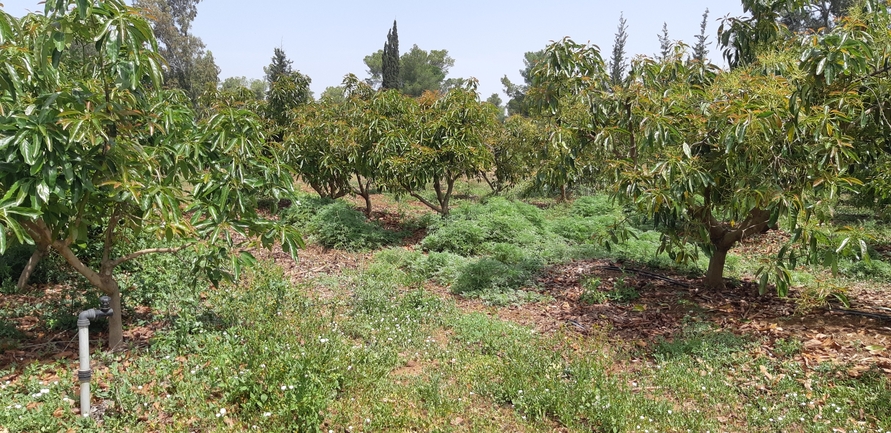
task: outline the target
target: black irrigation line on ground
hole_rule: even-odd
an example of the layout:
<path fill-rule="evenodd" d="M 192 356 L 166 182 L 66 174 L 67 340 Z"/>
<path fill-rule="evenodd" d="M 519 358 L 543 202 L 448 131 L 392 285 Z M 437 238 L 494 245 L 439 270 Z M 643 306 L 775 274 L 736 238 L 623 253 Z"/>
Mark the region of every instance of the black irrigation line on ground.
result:
<path fill-rule="evenodd" d="M 828 312 L 832 314 L 840 314 L 853 315 L 877 319 L 882 320 L 891 321 L 891 315 L 854 309 L 846 308 L 843 306 L 834 306 L 835 303 L 830 303 Z M 877 309 L 891 311 L 891 308 L 883 307 L 874 307 Z"/>
<path fill-rule="evenodd" d="M 688 283 L 670 278 L 659 274 L 644 270 L 624 267 L 613 265 L 600 265 L 594 267 L 598 269 L 611 270 L 621 272 L 629 272 L 647 276 L 656 279 L 668 282 L 669 283 L 687 288 L 692 288 L 692 286 Z"/>
<path fill-rule="evenodd" d="M 656 273 L 644 270 L 613 265 L 601 265 L 595 267 L 598 269 L 611 270 L 625 273 L 629 272 L 649 277 L 670 283 L 679 286 L 687 288 L 693 288 L 691 284 L 664 276 Z M 829 313 L 852 315 L 866 317 L 883 320 L 891 321 L 891 315 L 879 313 L 857 310 L 846 308 L 829 309 Z M 881 307 L 884 311 L 884 307 Z"/>

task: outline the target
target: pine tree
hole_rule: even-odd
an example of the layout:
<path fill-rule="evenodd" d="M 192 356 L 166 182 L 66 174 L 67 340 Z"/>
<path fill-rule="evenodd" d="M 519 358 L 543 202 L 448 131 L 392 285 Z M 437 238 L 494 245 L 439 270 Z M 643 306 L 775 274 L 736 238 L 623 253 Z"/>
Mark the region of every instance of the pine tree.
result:
<path fill-rule="evenodd" d="M 700 28 L 700 34 L 695 36 L 697 41 L 693 49 L 693 59 L 702 63 L 704 63 L 708 52 L 707 47 L 708 43 L 706 41 L 708 37 L 706 34 L 707 22 L 709 11 L 707 7 L 702 17 L 702 20 Z"/>
<path fill-rule="evenodd" d="M 400 62 L 398 41 L 397 26 L 395 19 L 394 21 L 393 28 L 388 32 L 387 39 L 384 46 L 382 61 L 382 89 L 400 89 Z"/>
<path fill-rule="evenodd" d="M 610 62 L 609 66 L 611 82 L 615 85 L 619 85 L 623 81 L 625 70 L 627 67 L 627 62 L 625 58 L 625 46 L 627 39 L 627 22 L 621 13 L 620 15 L 619 26 L 615 38 Z"/>
<path fill-rule="evenodd" d="M 665 59 L 669 57 L 671 53 L 672 45 L 672 41 L 670 40 L 666 21 L 664 22 L 661 34 L 657 35 L 660 43 L 660 49 L 661 59 Z"/>

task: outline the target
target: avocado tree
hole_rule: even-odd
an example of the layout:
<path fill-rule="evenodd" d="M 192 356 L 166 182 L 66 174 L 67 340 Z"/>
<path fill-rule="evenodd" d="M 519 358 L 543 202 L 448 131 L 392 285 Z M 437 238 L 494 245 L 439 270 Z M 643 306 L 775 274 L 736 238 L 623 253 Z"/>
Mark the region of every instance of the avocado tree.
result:
<path fill-rule="evenodd" d="M 575 45 L 565 40 L 548 48 L 545 61 L 534 71 L 543 99 L 560 124 L 576 124 L 575 133 L 590 137 L 594 145 L 587 148 L 603 159 L 604 169 L 590 172 L 603 184 L 611 183 L 613 196 L 635 205 L 653 220 L 664 233 L 663 246 L 680 261 L 690 257 L 689 243 L 695 244 L 711 258 L 704 282 L 711 288 L 724 287 L 723 272 L 727 254 L 740 240 L 771 227 L 782 217 L 796 231 L 800 217 L 844 187 L 858 182 L 848 174 L 848 165 L 857 159 L 847 138 L 832 127 L 819 129 L 807 127 L 832 122 L 820 108 L 789 106 L 793 91 L 790 80 L 801 75 L 795 51 L 771 50 L 729 72 L 719 72 L 716 68 L 676 56 L 657 62 L 646 58 L 635 60 L 628 80 L 630 92 L 601 90 L 598 85 L 606 79 L 599 68 L 591 68 Z M 788 288 L 789 274 L 781 261 L 762 272 L 762 285 L 772 276 L 781 292 Z M 585 96 L 580 115 L 577 95 Z"/>
<path fill-rule="evenodd" d="M 493 157 L 493 168 L 490 173 L 485 171 L 481 172 L 481 176 L 494 192 L 498 193 L 527 179 L 534 175 L 542 162 L 537 158 L 539 150 L 547 144 L 546 136 L 540 123 L 525 116 L 515 115 L 509 117 L 499 126 L 494 131 L 494 135 L 488 144 Z"/>
<path fill-rule="evenodd" d="M 860 2 L 830 30 L 800 37 L 802 76 L 794 82 L 796 90 L 790 103 L 821 114 L 810 122 L 799 122 L 800 128 L 809 134 L 838 136 L 853 147 L 858 160 L 848 168 L 864 183 L 854 196 L 858 204 L 883 210 L 891 200 L 891 122 L 887 113 L 891 107 L 891 87 L 888 78 L 891 73 L 891 37 L 887 30 L 891 24 L 891 16 L 884 1 Z"/>
<path fill-rule="evenodd" d="M 350 191 L 350 170 L 344 152 L 351 142 L 351 125 L 341 116 L 342 104 L 334 103 L 326 100 L 316 103 L 308 104 L 295 111 L 295 119 L 285 138 L 288 151 L 288 161 L 297 171 L 301 179 L 307 183 L 320 197 L 334 199 L 347 195 Z"/>
<path fill-rule="evenodd" d="M 315 103 L 309 104 L 296 111 L 297 116 L 291 127 L 287 139 L 289 162 L 296 168 L 300 175 L 322 198 L 338 198 L 351 193 L 361 197 L 365 202 L 365 214 L 370 215 L 372 210 L 371 189 L 380 168 L 379 140 L 394 126 L 373 107 L 391 104 L 395 97 L 397 105 L 402 97 L 398 91 L 375 92 L 369 85 L 359 80 L 355 75 L 349 74 L 344 78 L 343 85 L 337 89 L 341 92 L 337 97 L 326 97 Z"/>
<path fill-rule="evenodd" d="M 390 188 L 408 194 L 442 215 L 447 217 L 455 183 L 461 177 L 474 177 L 492 165 L 492 155 L 487 143 L 497 122 L 496 112 L 493 105 L 480 101 L 473 82 L 466 87 L 453 89 L 443 95 L 433 92 L 426 92 L 417 102 L 410 98 L 401 97 L 397 115 L 383 116 L 390 119 L 401 118 L 397 123 L 403 126 L 394 128 L 382 139 L 385 158 L 383 164 L 384 181 Z M 431 183 L 435 194 L 434 200 L 430 200 L 420 193 Z M 390 101 L 389 106 L 385 104 L 382 108 L 391 109 L 397 101 Z"/>
<path fill-rule="evenodd" d="M 123 337 L 121 294 L 114 271 L 122 263 L 153 253 L 172 253 L 188 247 L 199 248 L 211 280 L 223 277 L 222 260 L 230 260 L 236 275 L 243 264 L 253 261 L 249 253 L 228 254 L 232 249 L 252 242 L 268 246 L 277 241 L 293 255 L 301 242 L 298 232 L 257 215 L 256 196 L 263 191 L 273 195 L 290 187 L 291 178 L 275 161 L 281 150 L 265 142 L 261 120 L 249 110 L 225 106 L 199 123 L 181 91 L 161 91 L 161 69 L 157 46 L 149 24 L 122 1 L 53 0 L 46 3 L 45 14 L 30 14 L 18 20 L 0 11 L 0 57 L 6 66 L 0 74 L 0 166 L 0 254 L 10 242 L 35 243 L 39 250 L 58 253 L 89 282 L 111 298 L 115 314 L 109 323 L 109 348 L 119 347 Z M 165 239 L 173 246 L 130 251 L 118 242 L 124 228 Z M 99 262 L 86 262 L 80 245 L 97 241 L 102 247 Z"/>
<path fill-rule="evenodd" d="M 535 174 L 535 182 L 541 188 L 551 191 L 559 191 L 561 199 L 567 199 L 572 188 L 583 183 L 599 182 L 600 177 L 593 174 L 599 172 L 605 160 L 596 148 L 598 135 L 606 127 L 610 127 L 608 107 L 615 107 L 620 99 L 612 96 L 614 90 L 604 63 L 597 46 L 577 43 L 567 37 L 551 45 L 539 56 L 539 60 L 531 70 L 531 85 L 528 90 L 525 102 L 531 114 L 540 121 L 542 133 L 544 137 L 543 144 L 537 148 L 535 159 L 539 164 Z"/>

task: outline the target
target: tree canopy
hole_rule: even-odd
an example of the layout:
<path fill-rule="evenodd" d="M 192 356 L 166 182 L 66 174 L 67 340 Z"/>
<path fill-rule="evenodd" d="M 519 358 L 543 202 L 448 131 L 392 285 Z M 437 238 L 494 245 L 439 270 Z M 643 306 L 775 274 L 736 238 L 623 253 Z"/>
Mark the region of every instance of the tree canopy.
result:
<path fill-rule="evenodd" d="M 219 81 L 219 69 L 209 51 L 205 51 L 205 46 L 201 39 L 190 32 L 191 24 L 197 16 L 197 7 L 201 0 L 135 0 L 133 4 L 135 8 L 139 9 L 152 24 L 152 30 L 159 44 L 159 53 L 164 60 L 163 74 L 166 85 L 184 90 L 194 100 L 211 85 L 216 86 Z"/>
<path fill-rule="evenodd" d="M 835 253 L 853 244 L 846 241 L 818 258 L 815 244 L 830 240 L 808 229 L 807 221 L 825 219 L 843 191 L 874 192 L 870 197 L 883 197 L 885 168 L 888 121 L 879 114 L 887 100 L 887 52 L 888 9 L 873 5 L 849 10 L 850 17 L 831 29 L 818 34 L 794 35 L 779 23 L 787 2 L 751 2 L 746 2 L 751 17 L 725 19 L 720 40 L 734 69 L 727 71 L 684 55 L 682 44 L 671 55 L 660 59 L 638 58 L 631 65 L 626 88 L 611 87 L 612 73 L 604 67 L 597 48 L 566 39 L 549 46 L 542 61 L 533 70 L 533 85 L 529 93 L 549 143 L 540 148 L 551 151 L 537 169 L 537 177 L 546 184 L 557 185 L 581 181 L 611 190 L 616 198 L 639 208 L 664 232 L 663 249 L 682 262 L 702 251 L 711 258 L 705 281 L 711 287 L 721 287 L 726 252 L 743 239 L 782 223 L 794 239 L 759 271 L 762 286 L 773 280 L 782 293 L 789 287 L 788 267 L 801 260 L 831 264 Z M 803 241 L 806 253 L 791 244 Z"/>
<path fill-rule="evenodd" d="M 426 91 L 442 91 L 450 68 L 454 65 L 454 60 L 448 54 L 448 50 L 434 50 L 428 51 L 420 49 L 417 45 L 413 45 L 411 49 L 401 55 L 399 63 L 399 74 L 400 90 L 407 95 L 418 97 Z M 369 85 L 376 87 L 382 84 L 384 50 L 379 50 L 374 53 L 365 57 L 364 62 L 368 68 L 369 77 L 365 80 Z"/>
<path fill-rule="evenodd" d="M 293 254 L 302 242 L 297 231 L 257 215 L 256 199 L 261 195 L 277 196 L 291 187 L 291 177 L 277 161 L 279 149 L 265 141 L 263 124 L 253 111 L 222 106 L 201 121 L 192 111 L 190 99 L 179 90 L 162 90 L 162 61 L 149 22 L 120 0 L 91 2 L 71 1 L 47 2 L 44 15 L 30 14 L 16 20 L 0 10 L 0 55 L 7 67 L 0 73 L 0 86 L 3 115 L 0 120 L 0 253 L 12 242 L 37 244 L 38 252 L 55 251 L 94 286 L 111 297 L 113 310 L 123 313 L 115 269 L 123 263 L 151 253 L 171 253 L 187 247 L 198 249 L 202 259 L 195 265 L 215 281 L 226 276 L 223 260 L 236 272 L 252 259 L 248 253 L 228 254 L 238 244 L 279 242 Z M 154 235 L 170 246 L 131 251 L 120 240 L 125 230 Z M 112 348 L 122 342 L 122 314 L 115 314 L 110 320 L 109 344 Z M 96 263 L 84 261 L 82 246 L 89 241 L 102 245 L 101 257 Z M 83 46 L 95 47 L 94 55 L 81 56 Z"/>

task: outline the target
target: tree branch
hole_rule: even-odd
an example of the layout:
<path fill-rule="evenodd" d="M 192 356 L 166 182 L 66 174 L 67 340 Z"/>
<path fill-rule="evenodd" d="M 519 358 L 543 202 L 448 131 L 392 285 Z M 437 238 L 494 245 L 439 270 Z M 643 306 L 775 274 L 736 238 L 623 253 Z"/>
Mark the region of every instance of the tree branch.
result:
<path fill-rule="evenodd" d="M 401 187 L 406 191 L 413 197 L 421 202 L 433 210 L 441 214 L 442 214 L 442 209 L 438 206 L 434 204 L 415 192 L 404 183 L 400 183 Z"/>
<path fill-rule="evenodd" d="M 104 289 L 104 286 L 100 274 L 91 269 L 82 262 L 74 253 L 70 248 L 69 245 L 62 241 L 56 241 L 51 244 L 66 260 L 76 270 L 90 281 L 96 288 Z"/>
<path fill-rule="evenodd" d="M 109 220 L 109 224 L 105 232 L 103 250 L 102 263 L 103 267 L 109 260 L 110 251 L 113 244 L 113 233 L 120 219 L 119 209 L 119 205 L 116 203 Z"/>
<path fill-rule="evenodd" d="M 27 220 L 20 221 L 20 223 L 30 235 L 35 242 L 36 243 L 52 244 L 52 240 L 45 223 L 42 223 L 42 219 L 39 219 L 35 222 Z"/>
<path fill-rule="evenodd" d="M 438 206 L 427 200 L 423 197 L 416 193 L 412 191 L 409 191 L 409 195 L 415 198 L 420 201 L 425 205 L 437 212 L 441 214 L 442 213 L 442 209 Z"/>
<path fill-rule="evenodd" d="M 137 251 L 109 262 L 109 269 L 112 269 L 120 264 L 147 254 L 166 253 L 176 253 L 186 248 L 195 244 L 195 241 L 181 246 L 173 248 L 153 248 Z"/>

